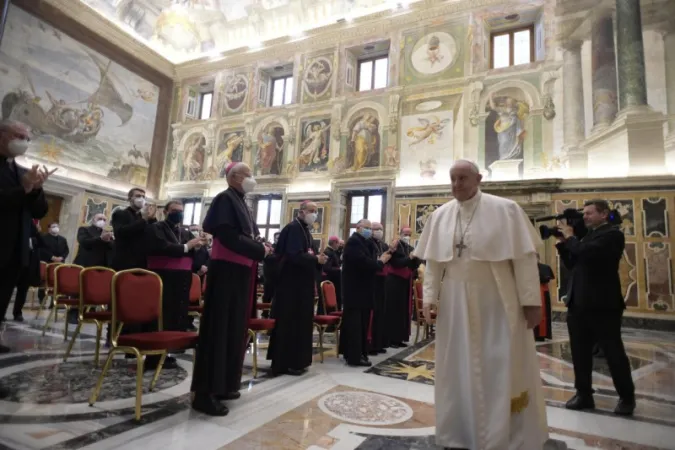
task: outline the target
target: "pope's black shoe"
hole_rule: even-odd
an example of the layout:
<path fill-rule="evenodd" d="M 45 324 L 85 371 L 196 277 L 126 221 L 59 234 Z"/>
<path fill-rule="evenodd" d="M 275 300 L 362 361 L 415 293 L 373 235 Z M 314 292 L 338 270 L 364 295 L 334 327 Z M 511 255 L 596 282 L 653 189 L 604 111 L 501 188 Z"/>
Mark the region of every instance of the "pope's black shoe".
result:
<path fill-rule="evenodd" d="M 574 410 L 578 411 L 585 410 L 595 409 L 595 405 L 593 397 L 589 395 L 584 395 L 576 394 L 566 403 L 565 407 L 569 410 Z"/>
<path fill-rule="evenodd" d="M 192 403 L 192 408 L 197 411 L 212 416 L 225 416 L 229 413 L 229 409 L 219 401 L 215 396 L 207 394 L 196 394 Z"/>

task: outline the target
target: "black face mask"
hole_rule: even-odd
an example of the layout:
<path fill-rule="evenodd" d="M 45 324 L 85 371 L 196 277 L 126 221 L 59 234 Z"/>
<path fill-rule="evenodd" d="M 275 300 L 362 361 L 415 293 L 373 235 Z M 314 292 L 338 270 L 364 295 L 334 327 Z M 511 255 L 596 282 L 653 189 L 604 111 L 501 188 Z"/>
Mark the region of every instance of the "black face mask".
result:
<path fill-rule="evenodd" d="M 181 224 L 183 221 L 184 213 L 181 211 L 173 211 L 167 215 L 167 221 L 175 225 Z"/>

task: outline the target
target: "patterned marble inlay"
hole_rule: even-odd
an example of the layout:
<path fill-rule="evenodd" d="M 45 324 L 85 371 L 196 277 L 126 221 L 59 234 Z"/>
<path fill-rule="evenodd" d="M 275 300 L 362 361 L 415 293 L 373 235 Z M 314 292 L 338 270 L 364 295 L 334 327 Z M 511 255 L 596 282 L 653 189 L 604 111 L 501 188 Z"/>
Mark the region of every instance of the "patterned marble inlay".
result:
<path fill-rule="evenodd" d="M 668 237 L 668 226 L 667 203 L 665 198 L 642 198 L 643 222 L 643 233 L 645 237 Z"/>
<path fill-rule="evenodd" d="M 22 403 L 47 404 L 66 403 L 80 403 L 87 402 L 95 386 L 100 370 L 94 367 L 93 361 L 83 361 L 51 364 L 13 373 L 3 378 L 2 382 L 12 387 L 10 397 L 6 400 Z M 114 399 L 135 397 L 136 384 L 135 379 L 136 363 L 123 360 L 114 360 L 111 368 L 106 376 L 98 401 L 100 402 Z M 165 369 L 161 371 L 156 388 L 157 392 L 177 385 L 187 378 L 188 374 L 185 369 L 179 367 L 175 369 Z M 144 392 L 148 392 L 148 388 L 154 372 L 150 371 L 144 374 Z"/>
<path fill-rule="evenodd" d="M 397 399 L 383 395 L 370 392 L 347 391 L 329 394 L 319 399 L 318 404 L 322 411 L 331 416 L 348 422 L 363 425 L 392 425 L 404 422 L 412 418 L 413 412 L 410 406 Z"/>

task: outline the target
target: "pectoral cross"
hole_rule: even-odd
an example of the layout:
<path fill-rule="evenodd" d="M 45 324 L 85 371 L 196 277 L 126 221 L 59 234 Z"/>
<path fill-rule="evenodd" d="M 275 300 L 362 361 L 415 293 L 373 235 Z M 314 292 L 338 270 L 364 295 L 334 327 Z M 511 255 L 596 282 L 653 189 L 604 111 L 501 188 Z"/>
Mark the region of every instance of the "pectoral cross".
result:
<path fill-rule="evenodd" d="M 463 239 L 461 239 L 459 244 L 455 245 L 455 247 L 457 250 L 457 257 L 461 257 L 463 249 L 464 249 L 468 248 L 464 243 Z"/>

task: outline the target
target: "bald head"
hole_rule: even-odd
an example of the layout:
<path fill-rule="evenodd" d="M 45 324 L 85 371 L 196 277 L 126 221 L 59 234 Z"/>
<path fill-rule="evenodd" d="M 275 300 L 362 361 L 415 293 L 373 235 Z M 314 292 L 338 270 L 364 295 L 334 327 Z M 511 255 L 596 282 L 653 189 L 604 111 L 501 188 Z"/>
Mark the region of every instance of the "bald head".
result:
<path fill-rule="evenodd" d="M 248 192 L 253 189 L 244 186 L 246 178 L 252 178 L 252 174 L 251 169 L 247 164 L 239 162 L 241 163 L 236 163 L 229 168 L 226 173 L 226 179 L 229 186 L 238 191 L 244 193 Z"/>
<path fill-rule="evenodd" d="M 452 166 L 450 170 L 450 176 L 453 196 L 460 202 L 468 200 L 476 195 L 478 191 L 482 177 L 480 173 L 480 169 L 476 163 L 468 160 L 457 160 Z"/>
<path fill-rule="evenodd" d="M 2 120 L 0 123 L 0 154 L 6 157 L 11 158 L 23 155 L 27 150 L 30 139 L 30 129 L 24 124 L 20 122 L 9 120 Z"/>

